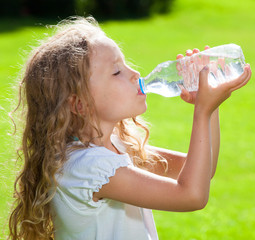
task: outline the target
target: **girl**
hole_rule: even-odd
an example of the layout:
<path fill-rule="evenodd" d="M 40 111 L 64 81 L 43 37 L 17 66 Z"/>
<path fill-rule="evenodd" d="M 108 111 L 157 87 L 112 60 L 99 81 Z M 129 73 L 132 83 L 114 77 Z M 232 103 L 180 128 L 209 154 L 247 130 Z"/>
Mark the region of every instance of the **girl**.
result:
<path fill-rule="evenodd" d="M 214 174 L 218 158 L 219 142 L 218 106 L 234 91 L 247 83 L 251 75 L 250 66 L 246 66 L 242 75 L 237 79 L 214 88 L 210 87 L 207 82 L 208 68 L 204 68 L 200 73 L 199 89 L 196 95 L 183 91 L 182 96 L 184 100 L 195 104 L 193 126 L 188 155 L 146 145 L 149 133 L 148 128 L 136 117 L 146 111 L 146 96 L 141 93 L 138 85 L 139 73 L 126 65 L 124 56 L 114 41 L 108 38 L 91 17 L 67 22 L 59 26 L 60 30 L 33 52 L 27 64 L 26 69 L 21 85 L 21 97 L 26 105 L 26 120 L 22 143 L 22 152 L 20 156 L 24 161 L 24 166 L 15 183 L 15 191 L 16 205 L 9 219 L 10 239 L 22 239 L 93 240 L 157 239 L 157 234 L 150 209 L 173 211 L 191 211 L 203 208 L 207 204 L 211 178 Z M 139 136 L 140 127 L 146 132 L 144 137 Z"/>

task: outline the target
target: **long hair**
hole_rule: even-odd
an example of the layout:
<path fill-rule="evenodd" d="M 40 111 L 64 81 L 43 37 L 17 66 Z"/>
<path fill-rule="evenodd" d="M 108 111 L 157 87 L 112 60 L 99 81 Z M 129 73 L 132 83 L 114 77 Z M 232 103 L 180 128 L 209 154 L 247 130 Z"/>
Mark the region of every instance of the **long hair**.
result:
<path fill-rule="evenodd" d="M 9 238 L 14 240 L 23 239 L 44 239 L 53 239 L 54 227 L 52 221 L 50 209 L 50 202 L 54 196 L 57 184 L 54 176 L 63 166 L 67 159 L 68 144 L 73 141 L 72 137 L 76 136 L 83 141 L 85 149 L 93 139 L 92 133 L 95 129 L 99 138 L 103 136 L 100 127 L 93 114 L 94 102 L 89 90 L 90 64 L 91 45 L 97 36 L 104 34 L 94 19 L 90 18 L 79 18 L 67 20 L 58 25 L 56 34 L 49 38 L 33 51 L 27 63 L 20 87 L 19 101 L 18 108 L 23 108 L 25 121 L 21 147 L 18 153 L 18 159 L 22 160 L 23 166 L 15 182 L 14 189 L 14 196 L 15 200 L 14 207 L 9 220 Z M 146 168 L 161 158 L 146 151 L 145 146 L 149 136 L 149 129 L 137 119 L 133 118 L 119 122 L 114 131 L 124 143 L 128 152 L 138 167 Z M 85 114 L 73 114 L 70 109 L 69 100 L 75 94 L 87 106 Z M 142 138 L 138 137 L 130 130 L 137 127 L 144 129 L 146 135 Z M 84 138 L 84 131 L 88 135 Z M 81 139 L 90 139 L 85 141 Z"/>

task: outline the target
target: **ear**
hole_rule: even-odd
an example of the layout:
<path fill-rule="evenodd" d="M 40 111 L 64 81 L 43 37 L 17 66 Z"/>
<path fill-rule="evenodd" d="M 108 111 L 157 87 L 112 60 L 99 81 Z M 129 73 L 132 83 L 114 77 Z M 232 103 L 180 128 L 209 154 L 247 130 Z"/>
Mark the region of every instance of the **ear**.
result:
<path fill-rule="evenodd" d="M 82 103 L 82 102 L 77 95 L 71 95 L 73 96 L 69 97 L 69 103 L 71 112 L 77 115 L 77 114 L 81 114 L 81 116 L 84 112 L 84 107 Z"/>

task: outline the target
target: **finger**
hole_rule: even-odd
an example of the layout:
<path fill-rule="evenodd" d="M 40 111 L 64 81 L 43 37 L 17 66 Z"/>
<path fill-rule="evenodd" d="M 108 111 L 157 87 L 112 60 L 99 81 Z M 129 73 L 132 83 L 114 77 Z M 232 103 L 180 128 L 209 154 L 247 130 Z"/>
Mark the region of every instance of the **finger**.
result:
<path fill-rule="evenodd" d="M 182 88 L 182 91 L 180 96 L 182 100 L 187 101 L 185 102 L 189 102 L 190 101 L 190 97 L 191 98 L 189 93 L 186 89 Z"/>
<path fill-rule="evenodd" d="M 229 89 L 229 91 L 234 91 L 240 88 L 246 84 L 249 80 L 251 76 L 251 71 L 249 66 L 245 66 L 243 74 L 241 75 L 237 78 L 223 84 L 222 83 L 223 87 L 225 87 Z"/>
<path fill-rule="evenodd" d="M 222 70 L 225 71 L 225 59 L 221 57 L 218 58 L 218 63 L 221 67 Z"/>
<path fill-rule="evenodd" d="M 181 75 L 182 73 L 182 68 L 181 63 L 177 61 L 176 66 L 177 72 L 178 70 L 178 75 Z M 183 58 L 184 56 L 182 54 L 178 54 L 176 58 L 178 60 Z"/>
<path fill-rule="evenodd" d="M 207 85 L 208 87 L 208 80 L 209 68 L 210 67 L 206 66 L 200 71 L 199 76 L 199 88 L 202 88 Z"/>
<path fill-rule="evenodd" d="M 193 49 L 193 54 L 195 54 L 195 55 L 194 55 L 191 57 L 193 62 L 195 63 L 195 67 L 197 68 L 197 65 L 201 64 L 200 63 L 200 57 L 196 55 L 198 53 L 200 52 L 200 50 L 196 48 Z M 197 74 L 199 73 L 198 71 Z M 196 71 L 195 72 L 196 74 Z"/>
<path fill-rule="evenodd" d="M 183 96 L 187 96 L 189 94 L 188 90 L 186 90 L 182 85 L 181 87 L 181 95 Z"/>
<path fill-rule="evenodd" d="M 243 82 L 235 87 L 230 89 L 231 93 L 232 92 L 239 89 L 247 84 L 249 80 L 249 78 L 246 78 Z"/>
<path fill-rule="evenodd" d="M 203 65 L 204 66 L 208 65 L 210 62 L 210 57 L 207 55 L 202 55 L 201 60 L 201 61 Z"/>
<path fill-rule="evenodd" d="M 181 54 L 178 54 L 176 58 L 177 59 L 178 59 L 185 57 Z"/>
<path fill-rule="evenodd" d="M 189 49 L 186 51 L 186 56 L 191 56 L 193 53 L 193 51 Z"/>
<path fill-rule="evenodd" d="M 210 61 L 210 72 L 212 72 L 216 78 L 218 78 L 217 69 L 218 71 L 218 66 L 217 61 Z"/>
<path fill-rule="evenodd" d="M 249 63 L 246 63 L 244 67 L 244 71 L 246 69 L 251 72 L 251 68 Z"/>
<path fill-rule="evenodd" d="M 242 87 L 248 83 L 251 77 L 251 71 L 250 67 L 245 67 L 244 69 L 244 73 L 242 74 L 240 78 L 242 78 L 237 82 L 241 82 L 234 87 L 230 89 L 232 90 L 230 91 L 234 91 Z"/>
<path fill-rule="evenodd" d="M 205 55 L 202 55 L 201 61 L 203 66 L 205 66 L 210 63 L 210 57 Z M 204 49 L 206 50 L 210 49 L 210 48 L 207 44 Z"/>
<path fill-rule="evenodd" d="M 195 53 L 199 53 L 201 51 L 199 49 L 195 48 L 193 50 L 193 55 Z"/>

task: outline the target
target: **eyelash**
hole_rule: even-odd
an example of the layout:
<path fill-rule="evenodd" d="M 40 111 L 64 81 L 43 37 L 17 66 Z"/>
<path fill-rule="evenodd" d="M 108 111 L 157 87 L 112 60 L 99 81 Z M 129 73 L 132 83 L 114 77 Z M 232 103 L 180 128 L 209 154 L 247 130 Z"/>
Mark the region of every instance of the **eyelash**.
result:
<path fill-rule="evenodd" d="M 121 73 L 120 72 L 120 71 L 118 71 L 112 75 L 116 76 Z"/>

